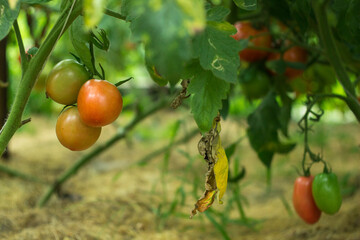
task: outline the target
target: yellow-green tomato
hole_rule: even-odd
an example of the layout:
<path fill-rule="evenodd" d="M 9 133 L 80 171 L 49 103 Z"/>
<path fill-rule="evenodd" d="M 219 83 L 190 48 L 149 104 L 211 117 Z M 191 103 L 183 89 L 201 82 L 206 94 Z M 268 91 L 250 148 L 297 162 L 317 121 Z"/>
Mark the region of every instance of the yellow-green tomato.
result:
<path fill-rule="evenodd" d="M 92 146 L 96 142 L 100 135 L 101 131 L 101 127 L 91 127 L 86 125 L 81 121 L 79 113 L 77 107 L 72 106 L 66 109 L 59 115 L 56 126 L 56 134 L 58 139 L 63 146 L 73 151 L 79 151 L 84 150 Z"/>
<path fill-rule="evenodd" d="M 60 62 L 54 67 L 48 76 L 46 84 L 46 92 L 47 96 L 54 100 L 55 102 L 66 105 L 70 105 L 76 103 L 78 93 L 82 85 L 89 79 L 89 75 L 85 68 L 80 64 L 74 60 L 68 59 Z"/>

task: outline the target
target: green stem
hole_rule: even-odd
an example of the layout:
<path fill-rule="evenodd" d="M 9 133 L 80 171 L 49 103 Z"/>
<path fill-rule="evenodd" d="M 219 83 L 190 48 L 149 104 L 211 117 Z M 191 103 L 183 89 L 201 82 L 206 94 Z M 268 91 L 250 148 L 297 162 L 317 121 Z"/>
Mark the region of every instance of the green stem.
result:
<path fill-rule="evenodd" d="M 272 185 L 272 181 L 271 177 L 272 179 L 271 171 L 271 167 L 266 167 L 266 182 L 267 192 L 271 192 Z"/>
<path fill-rule="evenodd" d="M 27 68 L 22 78 L 21 84 L 18 88 L 9 116 L 6 122 L 0 132 L 0 156 L 5 150 L 6 146 L 21 124 L 21 118 L 32 89 L 38 76 L 42 70 L 45 64 L 47 59 L 59 38 L 81 12 L 82 6 L 81 1 L 74 1 L 74 4 L 68 8 L 64 9 L 62 13 L 44 42 L 40 47 L 36 55 L 30 60 Z"/>
<path fill-rule="evenodd" d="M 205 211 L 204 213 L 205 215 L 208 219 L 221 234 L 223 239 L 226 240 L 231 240 L 231 239 L 228 235 L 225 229 L 222 225 L 218 223 L 209 211 Z"/>
<path fill-rule="evenodd" d="M 124 16 L 119 13 L 113 11 L 109 9 L 105 9 L 104 11 L 104 15 L 105 14 L 112 17 L 126 21 L 126 16 Z"/>
<path fill-rule="evenodd" d="M 43 207 L 49 200 L 55 191 L 60 188 L 62 184 L 66 182 L 70 177 L 76 174 L 78 170 L 93 159 L 98 155 L 110 147 L 119 140 L 125 137 L 128 132 L 136 126 L 139 122 L 143 120 L 150 115 L 154 113 L 164 107 L 168 105 L 168 102 L 163 101 L 148 111 L 142 114 L 137 115 L 128 125 L 118 131 L 115 135 L 102 145 L 97 146 L 94 150 L 83 156 L 77 161 L 65 172 L 54 182 L 40 199 L 37 204 L 38 207 Z"/>
<path fill-rule="evenodd" d="M 326 9 L 327 1 L 321 0 L 323 1 L 312 1 L 315 15 L 316 16 L 320 39 L 328 59 L 328 60 L 335 71 L 339 81 L 341 84 L 347 96 L 347 100 L 346 102 L 351 111 L 352 111 L 359 122 L 360 122 L 360 105 L 358 101 L 355 96 L 355 89 L 348 75 L 341 59 L 341 56 L 338 49 L 327 18 Z"/>
<path fill-rule="evenodd" d="M 246 223 L 248 222 L 248 218 L 247 218 L 241 202 L 240 195 L 240 190 L 238 184 L 239 183 L 235 183 L 232 189 L 233 189 L 233 193 L 236 204 L 240 215 L 241 219 L 242 220 Z"/>
<path fill-rule="evenodd" d="M 40 179 L 30 175 L 25 174 L 14 169 L 8 167 L 1 164 L 0 165 L 0 171 L 5 173 L 11 176 L 17 177 L 28 181 L 36 182 L 46 184 L 46 182 Z"/>
<path fill-rule="evenodd" d="M 28 65 L 28 61 L 27 59 L 25 50 L 21 34 L 19 26 L 17 20 L 15 20 L 13 25 L 15 33 L 19 48 L 21 60 L 21 64 L 22 74 L 24 74 L 26 70 Z"/>

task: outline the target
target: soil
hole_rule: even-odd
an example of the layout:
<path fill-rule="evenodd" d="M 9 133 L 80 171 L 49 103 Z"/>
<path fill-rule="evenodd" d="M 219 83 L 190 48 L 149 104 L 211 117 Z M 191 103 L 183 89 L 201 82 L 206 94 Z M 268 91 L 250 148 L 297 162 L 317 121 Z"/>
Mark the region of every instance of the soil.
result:
<path fill-rule="evenodd" d="M 59 196 L 53 196 L 45 207 L 37 209 L 36 204 L 49 186 L 45 184 L 32 182 L 0 173 L 0 239 L 54 239 L 58 240 L 83 239 L 145 239 L 154 240 L 201 239 L 205 240 L 222 239 L 223 235 L 211 222 L 205 213 L 198 214 L 192 219 L 188 218 L 197 199 L 202 195 L 206 166 L 197 151 L 197 144 L 200 134 L 187 143 L 173 146 L 168 159 L 162 154 L 149 160 L 148 164 L 137 166 L 132 164 L 155 150 L 169 144 L 172 126 L 180 116 L 167 112 L 161 112 L 147 119 L 125 138 L 94 159 L 63 185 Z M 208 214 L 217 221 L 230 239 L 263 240 L 301 239 L 322 240 L 360 240 L 360 131 L 359 124 L 353 124 L 318 124 L 314 126 L 314 132 L 310 136 L 313 149 L 322 153 L 339 177 L 344 194 L 343 203 L 339 212 L 332 216 L 323 214 L 319 222 L 313 225 L 306 225 L 294 212 L 291 201 L 293 183 L 297 175 L 295 168 L 300 166 L 302 151 L 301 136 L 294 123 L 291 129 L 294 139 L 299 143 L 295 150 L 288 155 L 277 155 L 273 161 L 271 193 L 267 191 L 265 180 L 265 168 L 251 149 L 246 139 L 240 142 L 230 163 L 237 161 L 246 168 L 246 176 L 239 184 L 245 212 L 250 219 L 246 222 L 241 219 L 234 203 L 230 184 L 224 198 L 224 204 L 214 203 Z M 60 145 L 56 138 L 54 128 L 56 119 L 34 116 L 31 123 L 22 127 L 10 144 L 11 160 L 2 164 L 42 179 L 51 184 L 85 152 L 71 152 Z M 222 122 L 222 144 L 227 146 L 245 135 L 246 125 L 243 120 L 231 119 Z M 104 128 L 97 145 L 104 142 L 117 131 L 113 125 Z M 178 138 L 190 131 L 194 126 L 193 120 L 183 120 Z M 321 165 L 314 167 L 313 173 L 321 172 Z M 171 212 L 171 203 L 178 203 Z M 129 119 L 120 117 L 119 123 Z M 180 196 L 184 196 L 183 201 L 176 201 Z"/>

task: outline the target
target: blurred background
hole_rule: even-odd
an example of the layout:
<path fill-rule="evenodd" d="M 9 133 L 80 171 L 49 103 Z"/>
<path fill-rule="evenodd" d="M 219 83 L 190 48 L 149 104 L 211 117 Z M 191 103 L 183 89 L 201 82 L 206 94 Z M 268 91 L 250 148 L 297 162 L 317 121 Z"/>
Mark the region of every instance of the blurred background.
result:
<path fill-rule="evenodd" d="M 315 124 L 309 138 L 313 150 L 322 154 L 339 177 L 343 198 L 342 210 L 335 216 L 325 216 L 314 226 L 305 225 L 295 213 L 292 204 L 292 190 L 303 153 L 303 137 L 297 125 L 305 110 L 306 90 L 306 80 L 295 81 L 295 87 L 301 90 L 288 93 L 295 99 L 290 127 L 291 141 L 297 144 L 295 150 L 286 155 L 277 155 L 273 161 L 271 188 L 266 184 L 266 170 L 249 144 L 246 134 L 247 125 L 246 118 L 260 104 L 261 99 L 249 101 L 238 83 L 231 91 L 227 118 L 222 120 L 221 138 L 229 159 L 230 167 L 230 177 L 223 204 L 216 203 L 207 211 L 189 219 L 194 203 L 202 196 L 207 165 L 198 152 L 197 145 L 201 135 L 190 112 L 188 99 L 176 111 L 165 106 L 141 122 L 122 139 L 95 158 L 59 189 L 55 195 L 44 208 L 35 208 L 36 204 L 47 189 L 47 185 L 52 183 L 76 161 L 110 139 L 132 120 L 138 111 L 145 111 L 163 99 L 174 99 L 180 88 L 159 87 L 151 78 L 145 66 L 143 46 L 132 39 L 128 23 L 104 15 L 99 27 L 105 30 L 111 44 L 107 52 L 95 49 L 96 60 L 103 66 L 107 80 L 113 83 L 132 77 L 134 78 L 120 87 L 124 101 L 124 109 L 117 121 L 113 124 L 104 128 L 101 136 L 95 146 L 83 152 L 72 152 L 61 145 L 55 135 L 56 119 L 63 107 L 45 96 L 45 84 L 47 75 L 57 62 L 74 57 L 70 53 L 75 53 L 67 31 L 61 38 L 52 53 L 32 92 L 24 114 L 24 119 L 31 117 L 31 122 L 21 127 L 9 144 L 8 157 L 0 160 L 7 166 L 38 178 L 43 182 L 9 176 L 0 171 L 0 239 L 205 239 L 360 239 L 360 209 L 359 205 L 360 169 L 360 130 L 354 116 L 341 102 L 332 100 L 322 103 L 325 114 L 320 123 Z M 26 49 L 38 47 L 58 16 L 54 11 L 58 4 L 50 2 L 46 7 L 30 7 L 20 13 L 18 21 Z M 8 69 L 7 106 L 10 110 L 16 90 L 20 87 L 21 67 L 19 51 L 15 36 L 12 31 L 1 46 L 3 51 L 6 46 L 6 59 L 0 59 L 0 64 Z M 314 74 L 305 72 L 314 89 L 321 88 L 321 79 Z M 108 8 L 119 12 L 118 2 L 113 0 L 108 3 Z M 332 80 L 331 91 L 342 93 L 341 86 Z M 315 166 L 313 173 L 322 172 L 322 166 Z M 118 22 L 114 29 L 114 21 Z"/>

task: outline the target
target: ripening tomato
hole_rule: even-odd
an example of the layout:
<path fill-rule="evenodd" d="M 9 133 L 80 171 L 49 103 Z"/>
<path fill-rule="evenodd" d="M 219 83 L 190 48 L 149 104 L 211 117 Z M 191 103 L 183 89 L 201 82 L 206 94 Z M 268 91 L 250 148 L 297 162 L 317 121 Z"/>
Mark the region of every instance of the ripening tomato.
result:
<path fill-rule="evenodd" d="M 316 204 L 319 209 L 324 212 L 328 214 L 334 214 L 339 211 L 342 203 L 342 199 L 341 195 L 340 188 L 337 177 L 334 173 L 323 173 L 316 175 L 312 184 L 312 193 Z"/>
<path fill-rule="evenodd" d="M 79 151 L 87 149 L 95 143 L 99 137 L 101 132 L 101 128 L 95 127 L 91 127 L 86 125 L 81 121 L 79 113 L 77 107 L 70 107 L 66 109 L 59 115 L 56 126 L 56 134 L 58 139 L 63 146 L 73 151 Z"/>
<path fill-rule="evenodd" d="M 58 103 L 66 105 L 70 105 L 76 103 L 78 93 L 82 85 L 89 79 L 89 75 L 85 68 L 80 64 L 74 60 L 68 59 L 60 62 L 54 67 L 48 76 L 46 84 L 46 93 L 48 97 L 49 97 Z"/>
<path fill-rule="evenodd" d="M 317 222 L 320 218 L 321 212 L 316 205 L 312 193 L 312 184 L 315 176 L 304 177 L 306 176 L 302 176 L 297 178 L 294 184 L 293 200 L 293 204 L 295 209 L 298 214 L 305 222 L 309 224 L 313 224 Z"/>
<path fill-rule="evenodd" d="M 237 22 L 233 25 L 237 28 L 237 33 L 230 36 L 236 40 L 249 39 L 250 43 L 249 46 L 257 47 L 270 48 L 271 46 L 271 36 L 267 28 L 263 27 L 264 28 L 258 29 L 254 28 L 250 22 Z M 252 49 L 246 48 L 239 52 L 240 59 L 245 61 L 252 62 L 258 61 L 264 59 L 268 56 L 269 52 L 262 50 Z"/>
<path fill-rule="evenodd" d="M 307 60 L 307 53 L 303 48 L 296 46 L 294 46 L 284 52 L 283 56 L 283 60 L 286 62 L 301 63 L 305 64 Z M 284 75 L 289 79 L 293 79 L 297 77 L 301 76 L 304 71 L 303 69 L 297 69 L 289 67 L 286 67 Z M 281 59 L 279 58 L 281 57 L 280 53 L 271 53 L 268 57 L 268 61 Z"/>
<path fill-rule="evenodd" d="M 122 96 L 120 92 L 115 85 L 105 80 L 99 80 L 93 79 L 86 82 L 81 88 L 79 92 L 77 102 L 80 115 L 81 118 L 84 123 L 90 126 L 97 127 L 104 126 L 109 124 L 116 120 L 122 110 L 123 103 Z"/>

